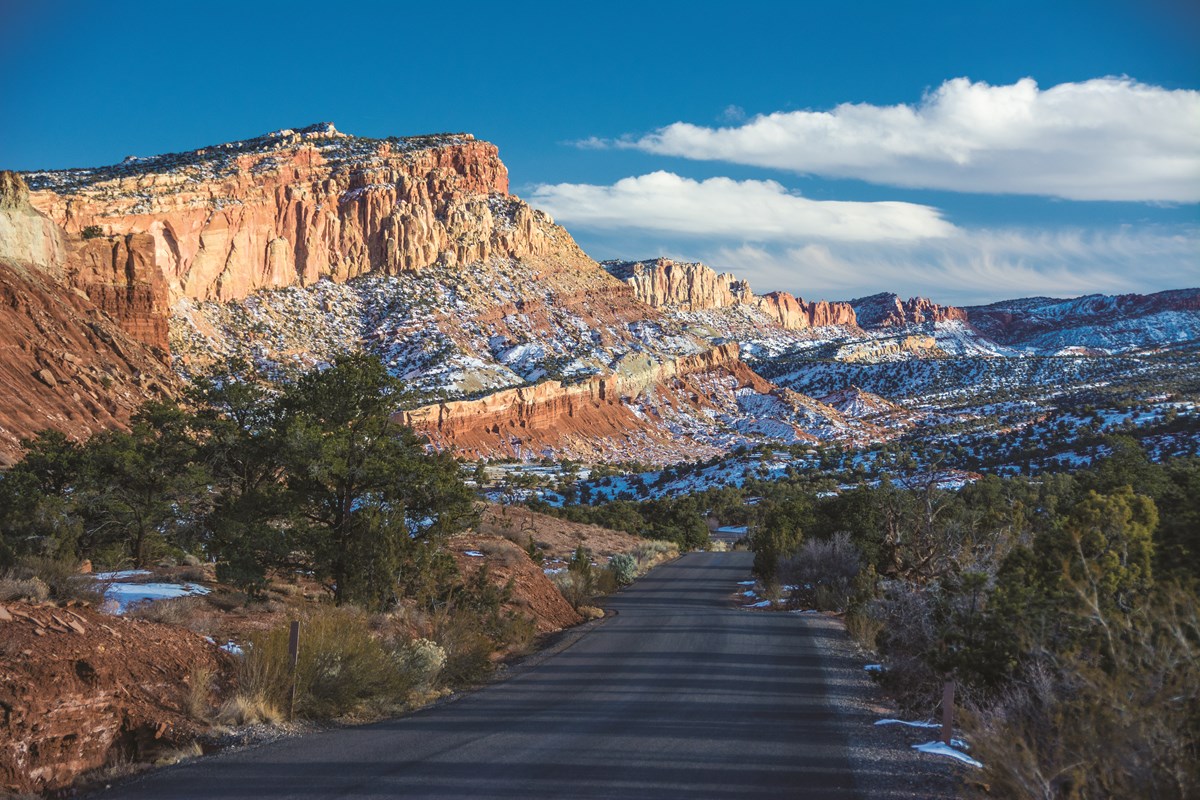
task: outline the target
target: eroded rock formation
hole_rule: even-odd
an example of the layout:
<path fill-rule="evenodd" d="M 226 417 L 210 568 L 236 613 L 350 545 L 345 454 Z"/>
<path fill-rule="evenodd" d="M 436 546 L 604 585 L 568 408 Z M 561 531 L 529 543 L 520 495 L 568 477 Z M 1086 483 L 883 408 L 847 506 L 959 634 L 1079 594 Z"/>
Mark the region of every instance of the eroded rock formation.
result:
<path fill-rule="evenodd" d="M 829 326 L 855 327 L 856 321 L 854 309 L 848 304 L 823 301 L 807 302 L 788 293 L 779 291 L 760 296 L 754 294 L 748 283 L 729 273 L 717 273 L 705 264 L 678 262 L 665 258 L 631 262 L 610 261 L 604 263 L 605 269 L 630 285 L 638 299 L 654 308 L 693 311 L 724 308 L 739 305 L 755 308 L 780 327 L 793 330 Z"/>
<path fill-rule="evenodd" d="M 573 385 L 551 380 L 529 387 L 500 391 L 483 398 L 435 404 L 398 414 L 398 420 L 427 436 L 434 445 L 470 456 L 532 456 L 551 451 L 581 452 L 580 447 L 589 441 L 601 449 L 604 442 L 624 439 L 633 434 L 671 438 L 670 432 L 659 428 L 631 401 L 673 383 L 695 408 L 704 408 L 706 399 L 702 391 L 685 385 L 689 376 L 718 371 L 738 385 L 766 393 L 775 389 L 740 360 L 737 344 L 729 343 L 696 355 L 686 356 L 665 363 L 638 365 L 604 377 L 595 377 Z"/>
<path fill-rule="evenodd" d="M 254 139 L 153 158 L 131 160 L 104 169 L 30 173 L 33 203 L 71 234 L 96 225 L 108 235 L 149 234 L 154 240 L 156 258 L 171 297 L 224 301 L 241 298 L 258 289 L 309 284 L 324 276 L 338 281 L 369 273 L 395 274 L 439 263 L 450 265 L 478 262 L 497 257 L 522 259 L 555 253 L 563 244 L 549 218 L 508 195 L 508 175 L 495 146 L 466 134 L 375 140 L 349 136 L 326 123 L 297 131 L 285 130 Z"/>
<path fill-rule="evenodd" d="M 860 325 L 864 328 L 895 327 L 913 324 L 932 323 L 950 321 L 967 321 L 967 313 L 963 309 L 952 306 L 943 306 L 923 297 L 914 297 L 904 300 L 894 293 L 885 292 L 849 301 L 855 311 Z"/>
<path fill-rule="evenodd" d="M 19 440 L 51 427 L 81 439 L 101 429 L 121 426 L 146 399 L 169 392 L 177 380 L 165 362 L 166 334 L 165 294 L 156 280 L 149 237 L 96 238 L 84 241 L 66 234 L 28 204 L 23 180 L 12 173 L 0 173 L 0 305 L 0 441 L 0 467 L 8 466 L 20 456 Z"/>

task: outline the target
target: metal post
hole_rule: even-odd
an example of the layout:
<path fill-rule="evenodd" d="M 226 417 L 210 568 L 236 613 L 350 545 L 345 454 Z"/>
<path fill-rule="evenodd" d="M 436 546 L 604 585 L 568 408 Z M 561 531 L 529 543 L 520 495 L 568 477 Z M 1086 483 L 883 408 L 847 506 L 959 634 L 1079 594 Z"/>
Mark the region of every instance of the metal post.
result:
<path fill-rule="evenodd" d="M 290 683 L 288 707 L 288 720 L 293 719 L 295 706 L 298 656 L 300 621 L 292 621 L 290 625 L 288 650 L 289 656 L 289 665 Z"/>
<path fill-rule="evenodd" d="M 947 681 L 944 685 L 943 690 L 942 707 L 942 741 L 947 745 L 951 745 L 954 720 L 954 705 L 955 689 L 953 681 Z"/>

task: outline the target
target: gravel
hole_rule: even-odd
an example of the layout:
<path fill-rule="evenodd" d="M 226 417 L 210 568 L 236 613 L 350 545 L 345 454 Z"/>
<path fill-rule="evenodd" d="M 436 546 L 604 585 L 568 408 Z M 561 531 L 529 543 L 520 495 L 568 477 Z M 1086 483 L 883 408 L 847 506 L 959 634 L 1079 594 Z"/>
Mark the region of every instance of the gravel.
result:
<path fill-rule="evenodd" d="M 823 614 L 798 615 L 823 643 L 823 657 L 829 690 L 828 701 L 844 722 L 856 784 L 861 795 L 872 800 L 941 800 L 968 796 L 965 780 L 976 770 L 951 759 L 922 753 L 913 749 L 914 745 L 938 739 L 940 731 L 900 725 L 874 725 L 878 719 L 899 717 L 899 712 L 863 667 L 870 662 L 846 633 L 841 618 Z"/>

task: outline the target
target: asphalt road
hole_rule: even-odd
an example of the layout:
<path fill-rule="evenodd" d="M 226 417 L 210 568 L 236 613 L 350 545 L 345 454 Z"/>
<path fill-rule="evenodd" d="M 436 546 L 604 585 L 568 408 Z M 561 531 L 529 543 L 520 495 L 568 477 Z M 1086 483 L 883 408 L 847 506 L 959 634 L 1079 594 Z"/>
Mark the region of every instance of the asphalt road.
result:
<path fill-rule="evenodd" d="M 616 612 L 566 649 L 512 678 L 457 700 L 398 720 L 290 739 L 168 768 L 99 795 L 105 797 L 181 800 L 188 798 L 298 798 L 684 798 L 857 798 L 847 753 L 846 724 L 828 700 L 837 685 L 836 670 L 824 663 L 818 627 L 808 625 L 801 614 L 747 612 L 730 606 L 730 595 L 749 572 L 751 553 L 695 553 L 654 571 L 607 603 Z"/>

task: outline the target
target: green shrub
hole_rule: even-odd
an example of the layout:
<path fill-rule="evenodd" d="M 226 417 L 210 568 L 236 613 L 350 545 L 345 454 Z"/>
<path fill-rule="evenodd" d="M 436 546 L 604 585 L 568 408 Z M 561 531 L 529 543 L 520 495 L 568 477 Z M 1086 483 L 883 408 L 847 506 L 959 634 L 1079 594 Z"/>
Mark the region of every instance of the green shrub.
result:
<path fill-rule="evenodd" d="M 90 225 L 84 227 L 81 232 L 82 238 L 86 240 L 103 237 L 105 235 L 102 227 L 98 225 Z"/>
<path fill-rule="evenodd" d="M 637 575 L 637 560 L 630 554 L 616 554 L 610 560 L 607 567 L 618 586 L 626 586 L 632 584 Z"/>
<path fill-rule="evenodd" d="M 436 683 L 447 661 L 447 655 L 445 649 L 429 639 L 420 638 L 407 643 L 393 653 L 401 672 L 410 676 L 415 688 L 425 690 L 429 689 Z"/>

